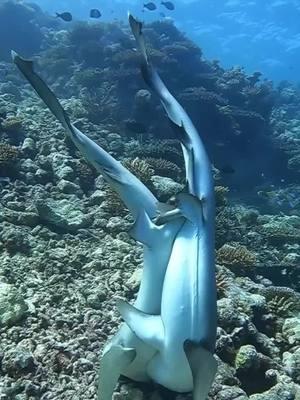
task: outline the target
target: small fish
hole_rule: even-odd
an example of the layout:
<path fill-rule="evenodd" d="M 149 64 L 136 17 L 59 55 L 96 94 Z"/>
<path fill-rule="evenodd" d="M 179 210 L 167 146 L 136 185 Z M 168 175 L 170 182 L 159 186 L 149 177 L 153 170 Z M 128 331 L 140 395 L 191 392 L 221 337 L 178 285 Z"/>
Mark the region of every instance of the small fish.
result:
<path fill-rule="evenodd" d="M 163 12 L 160 12 L 159 15 L 163 18 L 167 17 L 166 16 Z"/>
<path fill-rule="evenodd" d="M 175 8 L 174 4 L 170 1 L 162 1 L 161 4 L 165 6 L 168 10 L 174 10 Z"/>
<path fill-rule="evenodd" d="M 61 13 L 56 13 L 56 17 L 59 18 L 60 18 L 65 21 L 68 22 L 72 21 L 72 14 L 68 12 L 65 12 Z"/>
<path fill-rule="evenodd" d="M 157 7 L 156 6 L 153 2 L 148 2 L 150 3 L 147 3 L 143 5 L 144 7 L 145 8 L 146 8 L 151 11 L 156 10 Z"/>
<path fill-rule="evenodd" d="M 90 18 L 100 18 L 102 14 L 101 13 L 98 9 L 91 9 L 90 12 Z"/>

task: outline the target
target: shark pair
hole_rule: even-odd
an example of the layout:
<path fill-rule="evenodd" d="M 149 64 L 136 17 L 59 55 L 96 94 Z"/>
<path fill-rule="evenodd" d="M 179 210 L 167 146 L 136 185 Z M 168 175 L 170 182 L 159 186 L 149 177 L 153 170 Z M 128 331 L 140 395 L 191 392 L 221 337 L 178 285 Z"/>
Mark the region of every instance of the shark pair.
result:
<path fill-rule="evenodd" d="M 211 165 L 200 137 L 185 111 L 170 93 L 149 61 L 142 32 L 142 24 L 129 15 L 129 23 L 142 55 L 142 73 L 145 81 L 154 92 L 158 95 L 182 147 L 186 170 L 187 192 L 177 195 L 177 207 L 172 209 L 160 203 L 152 193 L 130 172 L 94 142 L 77 129 L 70 121 L 65 111 L 53 93 L 34 71 L 32 62 L 25 60 L 12 51 L 13 61 L 51 111 L 61 123 L 76 146 L 86 158 L 104 177 L 109 184 L 118 194 L 136 220 L 130 232 L 133 238 L 143 244 L 144 258 L 142 280 L 134 306 L 118 298 L 117 307 L 125 322 L 121 326 L 118 332 L 105 346 L 101 356 L 99 374 L 98 400 L 110 400 L 120 375 L 126 376 L 136 381 L 142 382 L 153 381 L 171 390 L 181 392 L 193 391 L 194 400 L 205 400 L 214 378 L 217 368 L 217 363 L 213 356 L 216 338 L 216 295 L 214 249 L 214 221 L 215 217 L 214 190 Z"/>

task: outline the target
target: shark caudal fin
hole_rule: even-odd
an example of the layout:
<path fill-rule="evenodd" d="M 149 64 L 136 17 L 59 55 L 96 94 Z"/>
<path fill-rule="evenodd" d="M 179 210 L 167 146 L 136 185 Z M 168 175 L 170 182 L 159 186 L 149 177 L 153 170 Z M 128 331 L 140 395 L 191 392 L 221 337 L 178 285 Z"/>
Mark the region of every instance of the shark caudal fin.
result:
<path fill-rule="evenodd" d="M 128 16 L 130 26 L 133 34 L 135 38 L 140 51 L 142 55 L 142 63 L 141 68 L 143 77 L 148 86 L 158 95 L 171 121 L 178 126 L 182 126 L 181 114 L 178 112 L 177 108 L 180 108 L 180 112 L 182 110 L 181 106 L 171 94 L 163 82 L 155 69 L 151 64 L 148 57 L 145 44 L 144 38 L 142 32 L 142 23 L 136 19 L 129 13 Z"/>
<path fill-rule="evenodd" d="M 18 55 L 15 51 L 11 51 L 12 60 L 34 89 L 38 95 L 44 102 L 55 116 L 62 124 L 67 130 L 72 130 L 71 124 L 67 115 L 65 111 L 58 100 L 55 95 L 43 80 L 35 73 L 33 61 L 24 59 Z"/>
<path fill-rule="evenodd" d="M 127 207 L 131 212 L 135 218 L 144 209 L 150 217 L 156 216 L 158 200 L 155 197 L 145 185 L 119 162 L 93 141 L 90 139 L 71 123 L 64 109 L 52 91 L 34 70 L 32 61 L 26 60 L 19 56 L 16 52 L 12 51 L 11 53 L 13 61 L 21 72 L 53 114 L 60 122 L 75 145 L 86 159 L 101 173 L 111 186 L 119 195 Z"/>

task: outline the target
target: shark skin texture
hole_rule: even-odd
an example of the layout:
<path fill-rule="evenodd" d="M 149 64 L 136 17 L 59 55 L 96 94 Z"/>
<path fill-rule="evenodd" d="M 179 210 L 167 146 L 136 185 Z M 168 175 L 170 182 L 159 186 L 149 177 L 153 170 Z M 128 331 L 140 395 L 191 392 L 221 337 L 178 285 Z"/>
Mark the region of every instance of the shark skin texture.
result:
<path fill-rule="evenodd" d="M 151 89 L 158 95 L 176 134 L 181 143 L 185 161 L 188 193 L 178 195 L 178 215 L 182 215 L 186 218 L 175 238 L 163 285 L 161 311 L 160 315 L 152 315 L 144 313 L 122 300 L 118 300 L 118 308 L 124 320 L 137 336 L 158 351 L 147 365 L 147 372 L 152 380 L 172 390 L 179 392 L 193 391 L 194 400 L 205 400 L 217 370 L 217 363 L 213 356 L 215 348 L 217 323 L 215 267 L 214 253 L 215 247 L 214 230 L 215 212 L 214 189 L 211 164 L 199 134 L 185 111 L 169 91 L 149 61 L 142 33 L 142 24 L 129 14 L 129 23 L 142 55 L 142 72 L 144 79 Z M 166 226 L 168 223 L 168 213 L 156 219 L 156 224 L 161 220 Z M 174 220 L 174 211 L 169 213 L 170 217 L 169 221 Z"/>
<path fill-rule="evenodd" d="M 12 60 L 50 110 L 63 126 L 67 134 L 85 158 L 102 174 L 113 190 L 117 192 L 135 219 L 135 223 L 129 232 L 134 239 L 143 244 L 144 257 L 142 277 L 140 286 L 135 303 L 136 308 L 147 313 L 160 314 L 162 287 L 167 266 L 176 234 L 184 222 L 184 218 L 178 218 L 166 225 L 157 226 L 151 221 L 160 211 L 160 203 L 147 187 L 110 155 L 73 125 L 55 95 L 42 79 L 35 73 L 32 61 L 21 58 L 17 53 L 12 51 Z M 124 322 L 119 330 L 105 346 L 102 353 L 100 362 L 98 392 L 98 399 L 105 400 L 110 400 L 120 375 L 126 376 L 137 381 L 149 381 L 150 379 L 146 372 L 146 366 L 156 351 L 137 337 Z"/>

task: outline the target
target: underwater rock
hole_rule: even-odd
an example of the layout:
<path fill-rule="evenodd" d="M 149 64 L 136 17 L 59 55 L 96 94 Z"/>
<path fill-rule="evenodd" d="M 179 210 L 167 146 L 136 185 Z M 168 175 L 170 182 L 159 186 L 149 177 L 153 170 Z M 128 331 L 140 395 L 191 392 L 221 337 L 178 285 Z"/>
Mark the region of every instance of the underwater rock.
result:
<path fill-rule="evenodd" d="M 260 393 L 254 394 L 250 396 L 250 400 L 297 400 L 295 396 L 297 396 L 297 389 L 296 385 L 290 382 L 282 382 L 284 383 L 279 383 L 263 393 Z"/>
<path fill-rule="evenodd" d="M 292 317 L 294 318 L 289 318 L 285 319 L 282 329 L 282 334 L 283 336 L 287 341 L 290 345 L 300 345 L 300 317 Z"/>
<path fill-rule="evenodd" d="M 182 191 L 184 186 L 176 182 L 172 179 L 167 177 L 163 177 L 156 175 L 154 175 L 151 179 L 156 192 L 158 197 L 161 201 L 165 201 L 167 200 L 174 195 Z"/>
<path fill-rule="evenodd" d="M 74 181 L 76 177 L 75 173 L 72 167 L 71 166 L 72 160 L 71 162 L 71 157 L 66 156 L 65 154 L 57 153 L 56 152 L 51 154 L 51 158 L 52 168 L 54 175 L 58 180 L 62 179 L 66 179 L 72 181 Z"/>
<path fill-rule="evenodd" d="M 142 269 L 140 268 L 136 270 L 135 270 L 131 276 L 126 282 L 126 286 L 133 292 L 137 292 L 138 289 L 141 281 L 142 275 Z"/>
<path fill-rule="evenodd" d="M 282 358 L 284 368 L 287 373 L 293 380 L 295 382 L 300 385 L 300 347 L 293 352 L 284 352 Z"/>
<path fill-rule="evenodd" d="M 1 242 L 3 243 L 4 247 L 10 255 L 15 255 L 13 254 L 20 253 L 27 254 L 29 253 L 31 248 L 30 243 L 30 242 L 27 235 L 19 228 L 15 227 L 15 228 L 8 229 L 4 230 L 4 231 L 1 236 Z"/>
<path fill-rule="evenodd" d="M 216 400 L 248 400 L 249 398 L 245 392 L 240 387 L 236 386 L 225 386 L 225 384 L 219 392 L 218 392 L 214 398 Z"/>
<path fill-rule="evenodd" d="M 9 284 L 0 281 L 0 326 L 5 327 L 13 326 L 26 316 L 27 310 L 28 312 L 28 307 L 23 298 L 16 288 Z"/>
<path fill-rule="evenodd" d="M 217 303 L 218 315 L 218 326 L 222 327 L 226 332 L 231 332 L 234 328 L 238 327 L 242 327 L 246 321 L 244 317 L 238 312 L 236 304 L 232 300 L 227 298 L 219 299 Z"/>
<path fill-rule="evenodd" d="M 150 103 L 151 103 L 152 97 L 152 96 L 151 92 L 145 89 L 141 89 L 137 91 L 134 98 L 136 108 L 139 110 L 143 110 L 148 108 Z"/>
<path fill-rule="evenodd" d="M 252 345 L 245 345 L 240 347 L 236 356 L 235 361 L 235 368 L 238 370 L 243 370 L 243 371 L 251 369 L 257 369 L 259 366 L 259 357 L 255 347 Z"/>
<path fill-rule="evenodd" d="M 276 216 L 271 218 L 268 222 L 261 224 L 263 225 L 259 228 L 259 232 L 264 235 L 269 242 L 278 245 L 282 245 L 288 242 L 295 243 L 300 243 L 300 230 L 299 225 L 300 217 L 294 216 L 290 217 L 286 216 L 282 217 L 280 216 Z"/>
<path fill-rule="evenodd" d="M 88 200 L 88 204 L 92 206 L 95 205 L 101 205 L 102 203 L 106 198 L 106 192 L 101 190 L 97 189 L 91 195 Z"/>
<path fill-rule="evenodd" d="M 23 347 L 22 343 L 18 345 L 13 349 L 11 349 L 5 353 L 2 361 L 2 370 L 12 377 L 17 377 L 23 374 L 27 374 L 34 371 L 36 367 L 36 362 L 33 355 L 31 351 L 25 347 Z"/>
<path fill-rule="evenodd" d="M 74 181 L 75 179 L 75 174 L 72 168 L 71 167 L 66 165 L 67 166 L 64 166 L 58 170 L 56 170 L 56 174 L 57 178 L 69 181 Z"/>
<path fill-rule="evenodd" d="M 35 142 L 32 138 L 25 138 L 25 139 L 21 147 L 22 153 L 26 156 L 33 157 L 35 156 L 37 151 L 36 147 Z"/>
<path fill-rule="evenodd" d="M 26 225 L 30 227 L 35 227 L 39 222 L 39 217 L 37 213 L 38 212 L 28 211 L 16 211 L 6 208 L 2 213 L 2 215 L 0 215 L 0 221 L 6 221 L 11 223 L 15 225 Z"/>
<path fill-rule="evenodd" d="M 108 222 L 106 227 L 110 232 L 114 233 L 118 233 L 123 231 L 127 231 L 130 229 L 131 223 L 118 216 L 113 216 L 115 217 L 111 217 Z"/>
<path fill-rule="evenodd" d="M 69 181 L 69 180 L 62 179 L 57 183 L 57 187 L 62 193 L 69 194 L 73 194 L 77 196 L 78 197 L 82 197 L 82 193 L 83 194 L 81 189 L 78 185 L 74 183 Z"/>
<path fill-rule="evenodd" d="M 59 200 L 49 199 L 47 200 L 39 199 L 35 201 L 35 205 L 37 209 L 40 218 L 43 223 L 59 230 L 75 231 L 81 228 L 85 228 L 91 225 L 91 216 L 85 214 L 82 206 L 80 202 L 77 197 L 73 195 L 69 200 L 65 199 Z"/>
<path fill-rule="evenodd" d="M 34 176 L 37 183 L 44 184 L 44 185 L 49 182 L 51 182 L 53 177 L 52 172 L 47 171 L 41 168 L 38 168 L 36 171 Z"/>

